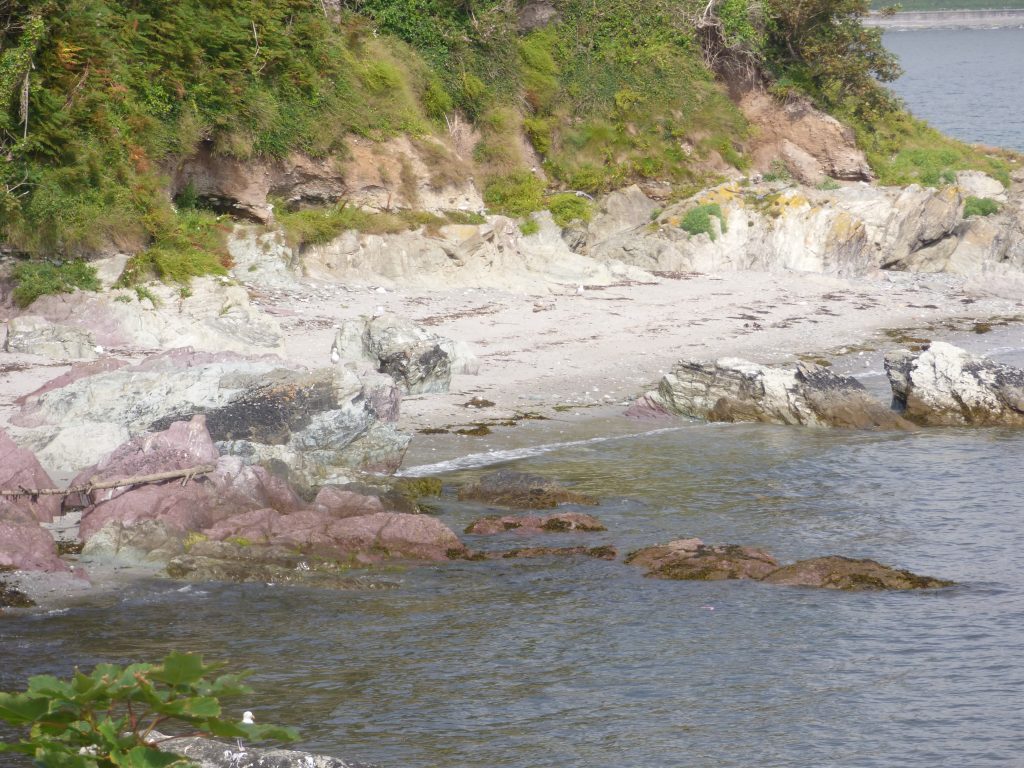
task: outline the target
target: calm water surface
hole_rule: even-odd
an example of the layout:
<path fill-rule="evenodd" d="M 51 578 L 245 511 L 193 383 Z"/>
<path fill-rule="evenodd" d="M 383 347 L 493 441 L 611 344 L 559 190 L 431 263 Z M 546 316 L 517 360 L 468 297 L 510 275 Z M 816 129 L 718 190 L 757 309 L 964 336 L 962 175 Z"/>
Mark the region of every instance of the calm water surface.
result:
<path fill-rule="evenodd" d="M 256 694 L 236 707 L 254 709 L 260 719 L 302 724 L 305 747 L 396 767 L 736 766 L 1003 766 L 1023 764 L 1024 663 L 1024 481 L 1022 432 L 939 430 L 909 436 L 749 426 L 682 425 L 679 430 L 565 448 L 516 462 L 513 466 L 569 481 L 603 498 L 599 512 L 610 532 L 580 536 L 587 542 L 612 544 L 624 551 L 679 535 L 766 546 L 784 560 L 830 553 L 869 557 L 961 582 L 957 588 L 908 594 L 848 594 L 741 583 L 695 583 L 648 581 L 622 563 L 574 560 L 452 564 L 394 575 L 400 589 L 365 592 L 322 592 L 247 585 L 139 584 L 116 598 L 59 614 L 0 619 L 0 689 L 17 687 L 29 672 L 67 673 L 75 663 L 156 658 L 168 649 L 194 649 L 242 668 L 257 668 Z M 442 518 L 459 529 L 483 511 L 448 496 Z M 479 474 L 478 468 L 447 476 L 453 485 Z M 566 534 L 545 542 L 579 542 Z"/>
<path fill-rule="evenodd" d="M 941 130 L 963 140 L 1024 151 L 1024 29 L 891 31 L 884 34 L 884 45 L 900 57 L 906 74 L 890 86 L 906 101 L 912 112 Z"/>

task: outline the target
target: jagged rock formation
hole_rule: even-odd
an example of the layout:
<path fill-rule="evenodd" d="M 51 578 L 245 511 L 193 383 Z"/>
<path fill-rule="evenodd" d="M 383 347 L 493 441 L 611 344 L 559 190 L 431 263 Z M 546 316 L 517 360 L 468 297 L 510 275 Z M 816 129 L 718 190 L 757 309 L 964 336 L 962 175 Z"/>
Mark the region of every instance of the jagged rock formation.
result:
<path fill-rule="evenodd" d="M 921 352 L 898 351 L 885 357 L 885 368 L 893 391 L 894 406 L 900 410 L 905 418 L 920 424 L 932 426 L 1024 426 L 1024 370 L 1019 369 L 974 356 L 959 348 L 944 342 L 934 342 Z"/>
<path fill-rule="evenodd" d="M 202 413 L 221 453 L 241 457 L 245 463 L 280 466 L 299 488 L 310 488 L 330 480 L 333 474 L 349 468 L 393 470 L 400 462 L 410 439 L 384 421 L 374 407 L 375 397 L 355 374 L 341 367 L 308 371 L 289 368 L 276 359 L 251 360 L 227 353 L 219 355 L 176 350 L 148 358 L 137 365 L 83 376 L 57 389 L 46 389 L 29 397 L 13 420 L 19 442 L 35 451 L 41 462 L 57 474 L 73 473 L 96 462 L 133 436 L 165 429 L 173 423 Z"/>
<path fill-rule="evenodd" d="M 716 362 L 681 361 L 662 380 L 657 391 L 648 393 L 629 411 L 632 416 L 648 416 L 660 413 L 716 421 L 750 421 L 807 426 L 829 426 L 861 429 L 872 428 L 897 429 L 909 426 L 898 415 L 874 400 L 857 380 L 837 375 L 819 365 L 801 362 L 794 367 L 760 365 L 737 359 L 723 359 Z"/>

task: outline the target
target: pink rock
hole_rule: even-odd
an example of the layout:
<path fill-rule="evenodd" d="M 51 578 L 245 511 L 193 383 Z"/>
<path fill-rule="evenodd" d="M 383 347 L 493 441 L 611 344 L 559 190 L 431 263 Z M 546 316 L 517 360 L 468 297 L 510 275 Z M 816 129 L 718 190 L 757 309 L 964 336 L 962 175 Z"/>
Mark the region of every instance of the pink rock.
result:
<path fill-rule="evenodd" d="M 205 417 L 198 415 L 188 422 L 176 422 L 162 432 L 138 437 L 117 449 L 98 466 L 82 473 L 74 480 L 76 485 L 91 481 L 126 478 L 211 464 L 217 464 L 215 472 L 185 481 L 175 479 L 164 483 L 125 487 L 94 492 L 94 503 L 83 512 L 79 535 L 85 542 L 111 521 L 129 526 L 143 520 L 162 521 L 168 530 L 182 534 L 207 528 L 224 519 L 241 513 L 270 508 L 286 513 L 308 507 L 285 480 L 258 466 L 247 466 L 237 457 L 218 458 L 217 450 L 205 427 Z"/>
<path fill-rule="evenodd" d="M 400 559 L 438 561 L 447 559 L 452 552 L 464 552 L 464 546 L 452 530 L 436 519 L 429 516 L 382 512 L 340 519 L 322 511 L 304 510 L 288 514 L 280 514 L 273 510 L 258 510 L 228 518 L 202 532 L 211 539 L 223 541 L 235 537 L 247 539 L 251 543 L 272 544 L 340 558 L 354 557 L 363 562 L 377 562 L 388 559 Z"/>
<path fill-rule="evenodd" d="M 31 451 L 20 447 L 0 428 L 0 489 L 6 490 L 54 488 L 53 482 Z M 38 496 L 34 501 L 29 497 L 13 497 L 0 499 L 6 505 L 23 509 L 31 513 L 36 520 L 42 522 L 50 522 L 60 511 L 61 501 L 59 496 Z"/>
<path fill-rule="evenodd" d="M 384 505 L 379 497 L 359 493 L 332 485 L 328 485 L 321 488 L 314 502 L 314 509 L 318 511 L 337 518 L 344 518 L 377 513 L 386 511 Z"/>
<path fill-rule="evenodd" d="M 625 411 L 624 415 L 628 418 L 643 420 L 664 420 L 673 418 L 673 416 L 653 395 L 656 393 L 646 393 L 640 397 Z"/>
<path fill-rule="evenodd" d="M 83 470 L 72 482 L 73 486 L 96 482 L 155 474 L 217 463 L 219 454 L 206 428 L 204 415 L 197 415 L 187 422 L 175 422 L 166 430 L 158 433 L 142 435 L 121 446 L 94 467 Z M 96 491 L 93 497 L 96 502 L 108 500 L 130 490 L 125 488 Z"/>
<path fill-rule="evenodd" d="M 51 535 L 34 520 L 4 519 L 0 508 L 0 568 L 11 568 L 30 571 L 60 572 L 69 570 L 67 565 L 58 557 L 55 543 Z"/>

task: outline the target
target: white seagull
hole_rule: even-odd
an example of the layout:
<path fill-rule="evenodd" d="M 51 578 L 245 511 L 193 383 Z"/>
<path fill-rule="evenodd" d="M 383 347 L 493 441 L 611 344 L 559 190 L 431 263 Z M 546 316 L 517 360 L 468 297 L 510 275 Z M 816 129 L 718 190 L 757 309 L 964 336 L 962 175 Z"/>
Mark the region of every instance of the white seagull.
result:
<path fill-rule="evenodd" d="M 242 724 L 245 725 L 254 725 L 255 723 L 254 717 L 252 712 L 247 710 L 243 713 Z M 236 738 L 237 744 L 239 752 L 245 752 L 245 747 L 241 738 Z"/>

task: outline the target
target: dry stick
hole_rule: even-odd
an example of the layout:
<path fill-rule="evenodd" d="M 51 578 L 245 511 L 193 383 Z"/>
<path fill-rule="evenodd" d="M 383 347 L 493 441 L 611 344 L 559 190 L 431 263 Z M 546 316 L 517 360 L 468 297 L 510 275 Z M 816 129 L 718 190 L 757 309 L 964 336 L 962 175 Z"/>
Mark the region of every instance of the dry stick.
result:
<path fill-rule="evenodd" d="M 0 489 L 0 497 L 13 497 L 55 495 L 66 496 L 78 493 L 86 493 L 96 490 L 108 489 L 134 485 L 150 484 L 180 478 L 185 482 L 192 478 L 215 471 L 216 464 L 207 464 L 190 468 L 134 477 L 90 483 L 63 489 L 27 489 L 22 487 L 17 490 L 6 490 Z"/>

